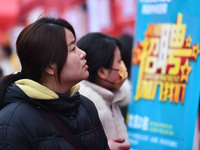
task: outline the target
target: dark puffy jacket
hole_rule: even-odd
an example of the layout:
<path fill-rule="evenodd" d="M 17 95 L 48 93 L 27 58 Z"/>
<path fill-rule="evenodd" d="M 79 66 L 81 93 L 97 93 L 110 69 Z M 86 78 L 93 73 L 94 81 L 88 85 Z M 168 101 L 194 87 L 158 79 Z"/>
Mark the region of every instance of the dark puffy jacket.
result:
<path fill-rule="evenodd" d="M 4 99 L 5 103 L 5 107 L 0 110 L 0 150 L 75 150 L 75 148 L 60 135 L 58 131 L 54 128 L 50 122 L 43 117 L 38 109 L 42 109 L 44 111 L 49 111 L 55 114 L 68 128 L 74 135 L 76 139 L 80 142 L 85 150 L 109 150 L 106 137 L 99 119 L 97 111 L 93 103 L 85 97 L 81 96 L 78 92 L 72 97 L 64 95 L 59 95 L 59 99 L 47 100 L 39 100 L 33 99 L 28 96 L 17 86 L 14 83 L 12 86 L 8 87 Z"/>

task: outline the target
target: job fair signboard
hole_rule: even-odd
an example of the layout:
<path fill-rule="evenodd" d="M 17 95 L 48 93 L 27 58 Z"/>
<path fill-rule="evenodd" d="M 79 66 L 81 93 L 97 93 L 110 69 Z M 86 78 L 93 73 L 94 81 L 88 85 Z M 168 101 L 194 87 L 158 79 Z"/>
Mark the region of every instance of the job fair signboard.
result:
<path fill-rule="evenodd" d="M 127 125 L 130 142 L 132 150 L 192 150 L 199 101 L 200 81 L 200 60 L 199 56 L 200 30 L 200 4 L 200 0 L 138 0 L 137 14 L 134 46 L 133 51 L 131 80 L 132 86 L 132 97 L 128 112 L 128 118 Z"/>

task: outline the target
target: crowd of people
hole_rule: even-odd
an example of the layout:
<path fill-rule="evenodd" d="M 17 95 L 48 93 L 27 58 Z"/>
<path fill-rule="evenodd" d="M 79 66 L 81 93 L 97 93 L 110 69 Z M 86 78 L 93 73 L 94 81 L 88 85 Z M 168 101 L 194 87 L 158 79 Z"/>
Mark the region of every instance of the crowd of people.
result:
<path fill-rule="evenodd" d="M 122 55 L 125 51 L 125 47 L 120 39 L 101 33 L 88 33 L 77 41 L 74 29 L 67 20 L 44 17 L 42 17 L 22 30 L 17 39 L 16 44 L 17 54 L 20 60 L 21 68 L 18 72 L 11 71 L 6 73 L 1 65 L 0 96 L 0 149 L 5 150 L 9 149 L 16 150 L 29 150 L 27 149 L 37 150 L 41 149 L 58 150 L 68 149 L 73 150 L 83 149 L 88 150 L 126 150 L 130 149 L 130 145 L 126 128 L 125 117 L 121 112 L 121 106 L 127 106 L 130 100 L 131 86 L 128 78 L 130 66 L 126 62 L 131 63 L 130 60 L 123 60 Z M 10 59 L 10 52 L 5 56 Z"/>

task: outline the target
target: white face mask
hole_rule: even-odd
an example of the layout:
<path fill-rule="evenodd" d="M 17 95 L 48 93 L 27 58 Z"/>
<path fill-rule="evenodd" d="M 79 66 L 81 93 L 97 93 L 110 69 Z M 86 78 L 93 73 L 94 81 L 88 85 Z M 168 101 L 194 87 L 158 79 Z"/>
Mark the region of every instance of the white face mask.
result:
<path fill-rule="evenodd" d="M 115 82 L 110 82 L 112 81 L 104 80 L 106 81 L 112 84 L 113 84 L 113 86 L 117 89 L 119 89 L 124 82 L 127 78 L 128 76 L 127 69 L 123 61 L 121 59 L 121 62 L 119 63 L 121 63 L 118 69 L 116 69 L 110 68 L 113 70 L 117 71 L 119 75 L 121 78 L 121 79 Z"/>

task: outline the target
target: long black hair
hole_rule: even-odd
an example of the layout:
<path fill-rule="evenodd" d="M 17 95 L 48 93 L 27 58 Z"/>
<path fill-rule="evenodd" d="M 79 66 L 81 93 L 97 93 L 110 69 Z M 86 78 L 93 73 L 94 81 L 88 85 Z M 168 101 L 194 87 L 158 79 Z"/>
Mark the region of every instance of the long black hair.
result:
<path fill-rule="evenodd" d="M 3 101 L 3 96 L 6 89 L 9 85 L 17 80 L 24 78 L 32 79 L 37 82 L 40 82 L 41 77 L 44 72 L 45 68 L 52 62 L 56 64 L 58 69 L 57 73 L 59 81 L 61 81 L 59 77 L 67 57 L 67 46 L 65 32 L 65 28 L 70 30 L 76 39 L 74 30 L 70 23 L 62 19 L 57 19 L 44 17 L 39 19 L 35 22 L 25 27 L 19 35 L 16 43 L 17 53 L 21 63 L 22 69 L 21 73 L 13 74 L 4 77 L 0 82 L 0 107 L 2 107 Z"/>

